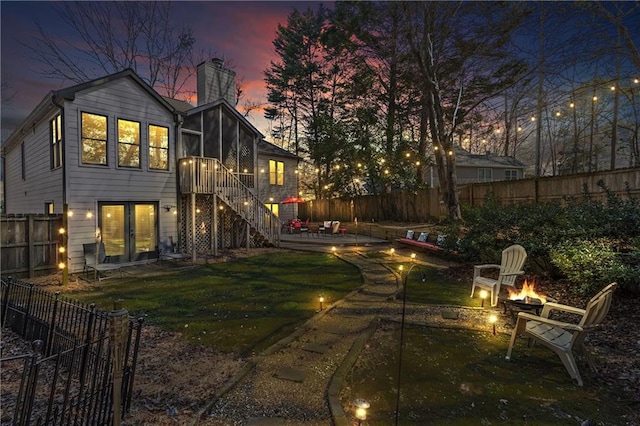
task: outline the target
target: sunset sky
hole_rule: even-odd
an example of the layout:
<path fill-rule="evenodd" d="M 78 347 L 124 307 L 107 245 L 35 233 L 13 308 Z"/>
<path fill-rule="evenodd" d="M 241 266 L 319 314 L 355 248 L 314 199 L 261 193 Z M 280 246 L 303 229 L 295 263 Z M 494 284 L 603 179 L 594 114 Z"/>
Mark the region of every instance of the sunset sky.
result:
<path fill-rule="evenodd" d="M 196 51 L 210 51 L 231 61 L 239 78 L 244 80 L 245 99 L 255 102 L 266 102 L 266 95 L 263 73 L 273 56 L 272 43 L 279 23 L 286 24 L 287 17 L 293 9 L 304 10 L 317 7 L 319 2 L 278 2 L 268 1 L 254 2 L 211 1 L 207 2 L 174 2 L 175 26 L 189 25 L 194 29 L 196 41 Z M 52 2 L 20 2 L 2 1 L 0 5 L 1 19 L 1 67 L 2 81 L 9 86 L 2 94 L 2 141 L 24 119 L 49 91 L 71 86 L 75 83 L 43 78 L 34 71 L 36 64 L 32 61 L 19 43 L 30 43 L 37 31 L 37 24 L 41 25 L 46 31 L 56 35 L 61 39 L 72 41 L 72 34 L 60 25 Z M 255 113 L 249 118 L 257 128 L 266 134 L 266 122 L 262 118 L 262 113 Z M 12 98 L 5 103 L 8 94 Z"/>

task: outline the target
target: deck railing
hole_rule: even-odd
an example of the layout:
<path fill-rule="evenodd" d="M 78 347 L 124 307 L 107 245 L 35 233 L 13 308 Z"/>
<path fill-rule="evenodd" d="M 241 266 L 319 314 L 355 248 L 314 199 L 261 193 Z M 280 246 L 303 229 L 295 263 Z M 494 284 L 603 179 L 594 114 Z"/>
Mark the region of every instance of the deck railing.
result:
<path fill-rule="evenodd" d="M 180 190 L 181 194 L 212 194 L 216 196 L 244 220 L 257 232 L 273 244 L 278 244 L 280 235 L 280 221 L 253 193 L 245 183 L 251 183 L 254 175 L 248 174 L 237 174 L 232 172 L 217 159 L 200 157 L 188 157 L 180 159 L 178 169 Z"/>

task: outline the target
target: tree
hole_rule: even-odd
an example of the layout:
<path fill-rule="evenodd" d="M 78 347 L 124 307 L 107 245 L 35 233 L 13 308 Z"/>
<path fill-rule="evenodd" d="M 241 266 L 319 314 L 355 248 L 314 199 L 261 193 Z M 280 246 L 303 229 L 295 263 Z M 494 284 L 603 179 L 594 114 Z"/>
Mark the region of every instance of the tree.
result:
<path fill-rule="evenodd" d="M 274 120 L 280 118 L 280 126 L 275 129 L 281 137 L 286 128 L 290 128 L 289 134 L 293 137 L 296 156 L 305 156 L 320 169 L 316 195 L 321 196 L 322 189 L 329 184 L 336 169 L 336 161 L 341 158 L 341 150 L 346 147 L 342 119 L 345 115 L 346 101 L 348 97 L 345 84 L 350 80 L 345 56 L 347 52 L 342 45 L 342 37 L 334 32 L 330 24 L 331 12 L 321 5 L 316 10 L 310 9 L 304 12 L 294 11 L 289 15 L 286 26 L 279 25 L 276 38 L 273 43 L 277 56 L 265 72 L 269 100 L 271 107 L 267 109 L 267 117 Z"/>
<path fill-rule="evenodd" d="M 132 69 L 145 81 L 164 95 L 171 97 L 184 93 L 186 84 L 194 74 L 193 47 L 196 42 L 191 27 L 177 28 L 171 25 L 172 14 L 170 2 L 63 2 L 55 6 L 62 22 L 70 28 L 82 41 L 76 44 L 69 39 L 61 41 L 54 35 L 46 32 L 38 23 L 38 33 L 33 44 L 23 43 L 33 61 L 42 65 L 38 72 L 43 76 L 80 83 L 128 68 Z"/>
<path fill-rule="evenodd" d="M 516 4 L 481 3 L 403 2 L 405 32 L 420 78 L 414 82 L 424 98 L 424 104 L 422 120 L 426 120 L 435 158 L 442 196 L 450 219 L 457 220 L 462 217 L 458 198 L 454 138 L 457 128 L 469 113 L 484 102 L 496 96 L 515 83 L 524 70 L 523 64 L 507 54 L 506 49 L 512 33 L 517 26 L 523 13 Z"/>

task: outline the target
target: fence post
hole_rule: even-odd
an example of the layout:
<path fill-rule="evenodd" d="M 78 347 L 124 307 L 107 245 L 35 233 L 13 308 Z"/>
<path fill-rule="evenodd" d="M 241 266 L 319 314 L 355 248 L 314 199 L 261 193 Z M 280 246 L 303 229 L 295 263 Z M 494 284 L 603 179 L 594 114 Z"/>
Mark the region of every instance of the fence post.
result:
<path fill-rule="evenodd" d="M 3 302 L 1 323 L 2 327 L 4 327 L 6 323 L 7 313 L 8 308 L 9 300 L 10 287 L 12 282 L 12 277 L 8 276 L 7 280 L 4 280 L 5 286 L 5 292 Z"/>
<path fill-rule="evenodd" d="M 56 291 L 55 294 L 54 304 L 51 319 L 49 323 L 49 329 L 47 334 L 47 338 L 45 354 L 48 356 L 51 354 L 53 339 L 54 334 L 56 325 L 57 313 L 59 301 L 60 291 Z"/>
<path fill-rule="evenodd" d="M 112 349 L 113 369 L 113 426 L 120 426 L 122 418 L 122 388 L 123 366 L 129 322 L 129 316 L 127 311 L 121 307 L 121 302 L 117 300 L 114 304 L 114 310 L 109 313 L 111 351 Z"/>
<path fill-rule="evenodd" d="M 23 324 L 22 335 L 23 337 L 27 337 L 26 334 L 27 326 L 29 319 L 31 307 L 31 302 L 33 291 L 35 285 L 34 284 L 30 284 L 29 288 L 29 292 L 26 306 L 25 311 L 25 315 Z"/>
<path fill-rule="evenodd" d="M 96 315 L 96 311 L 95 304 L 91 304 L 90 306 L 89 320 L 87 326 L 87 331 L 85 336 L 84 347 L 81 364 L 80 375 L 80 389 L 83 389 L 86 373 L 86 369 L 88 354 L 90 349 L 93 332 L 93 327 Z"/>
<path fill-rule="evenodd" d="M 31 417 L 32 409 L 35 397 L 39 367 L 38 362 L 40 358 L 43 345 L 42 340 L 35 340 L 32 344 L 32 349 L 34 352 L 30 357 L 28 362 L 29 368 L 28 366 L 27 380 L 24 394 L 22 394 L 24 399 L 20 414 L 17 409 L 14 418 L 14 424 L 20 424 L 29 425 Z M 16 421 L 16 416 L 20 416 L 19 421 Z"/>

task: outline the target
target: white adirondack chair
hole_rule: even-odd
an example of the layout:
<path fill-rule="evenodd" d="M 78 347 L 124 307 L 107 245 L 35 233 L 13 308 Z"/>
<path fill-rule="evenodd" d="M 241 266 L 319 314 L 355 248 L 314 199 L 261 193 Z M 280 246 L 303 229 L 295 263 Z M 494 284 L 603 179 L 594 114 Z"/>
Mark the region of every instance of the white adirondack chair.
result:
<path fill-rule="evenodd" d="M 572 351 L 575 346 L 584 349 L 583 343 L 587 332 L 599 325 L 609 310 L 611 304 L 612 296 L 617 284 L 612 283 L 600 291 L 590 300 L 585 309 L 578 308 L 551 302 L 546 302 L 540 317 L 524 312 L 519 312 L 516 326 L 512 333 L 510 344 L 505 359 L 510 360 L 513 347 L 517 335 L 524 335 L 545 345 L 557 354 L 571 377 L 582 387 L 583 382 L 577 367 Z M 549 319 L 549 314 L 554 310 L 572 313 L 580 316 L 580 321 L 576 324 Z"/>
<path fill-rule="evenodd" d="M 513 245 L 503 250 L 501 263 L 500 265 L 494 264 L 474 265 L 474 274 L 471 292 L 471 297 L 473 297 L 476 288 L 484 289 L 490 292 L 491 296 L 491 305 L 496 306 L 498 302 L 498 296 L 501 286 L 506 285 L 514 287 L 516 276 L 524 274 L 522 268 L 527 256 L 525 249 L 519 245 Z M 499 269 L 499 274 L 496 280 L 482 275 L 482 272 L 490 269 Z"/>

